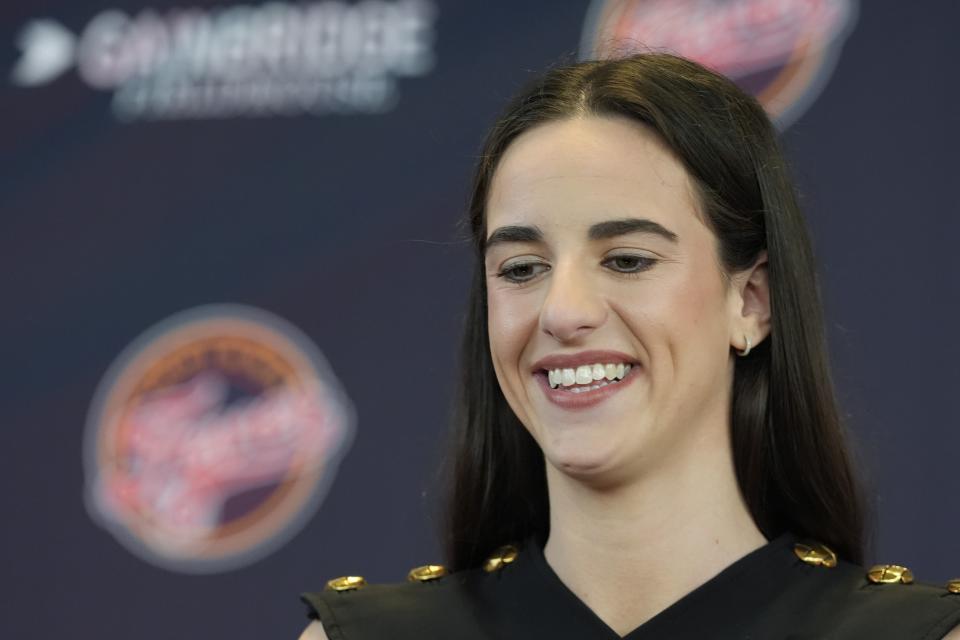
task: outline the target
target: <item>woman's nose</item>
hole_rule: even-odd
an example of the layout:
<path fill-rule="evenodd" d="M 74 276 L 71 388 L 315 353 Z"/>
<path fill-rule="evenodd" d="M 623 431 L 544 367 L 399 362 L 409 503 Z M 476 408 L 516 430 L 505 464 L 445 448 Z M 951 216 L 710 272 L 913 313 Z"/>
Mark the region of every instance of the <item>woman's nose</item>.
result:
<path fill-rule="evenodd" d="M 601 297 L 586 275 L 571 268 L 559 268 L 555 267 L 550 275 L 549 288 L 540 313 L 540 327 L 543 332 L 561 342 L 575 341 L 590 334 L 606 320 L 607 309 Z"/>

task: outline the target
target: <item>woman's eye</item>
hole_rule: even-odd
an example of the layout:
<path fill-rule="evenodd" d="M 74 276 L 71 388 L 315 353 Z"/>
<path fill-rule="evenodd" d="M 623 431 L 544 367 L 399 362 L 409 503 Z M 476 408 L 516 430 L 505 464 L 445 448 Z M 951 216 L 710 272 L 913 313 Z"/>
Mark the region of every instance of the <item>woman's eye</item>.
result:
<path fill-rule="evenodd" d="M 531 280 L 539 275 L 549 269 L 549 266 L 542 263 L 531 262 L 527 263 L 520 263 L 508 266 L 502 269 L 497 276 L 513 283 L 522 283 Z"/>
<path fill-rule="evenodd" d="M 626 273 L 637 273 L 645 270 L 653 266 L 658 261 L 655 259 L 638 255 L 620 255 L 607 258 L 603 264 L 617 272 Z"/>

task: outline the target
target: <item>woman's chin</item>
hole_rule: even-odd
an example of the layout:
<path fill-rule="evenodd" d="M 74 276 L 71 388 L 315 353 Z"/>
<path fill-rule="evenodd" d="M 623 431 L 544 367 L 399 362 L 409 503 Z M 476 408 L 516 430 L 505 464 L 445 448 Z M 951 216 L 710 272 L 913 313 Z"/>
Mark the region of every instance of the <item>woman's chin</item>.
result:
<path fill-rule="evenodd" d="M 595 449 L 579 448 L 577 450 L 548 452 L 546 456 L 547 461 L 555 470 L 564 475 L 582 481 L 589 482 L 598 481 L 613 474 L 619 465 L 620 457 L 616 449 L 606 445 Z"/>

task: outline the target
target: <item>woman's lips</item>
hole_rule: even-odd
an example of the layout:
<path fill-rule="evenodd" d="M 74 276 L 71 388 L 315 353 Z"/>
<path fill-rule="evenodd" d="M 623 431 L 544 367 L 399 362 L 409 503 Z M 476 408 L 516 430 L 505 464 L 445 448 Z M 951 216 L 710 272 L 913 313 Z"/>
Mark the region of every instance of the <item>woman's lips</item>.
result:
<path fill-rule="evenodd" d="M 549 401 L 562 408 L 570 410 L 584 409 L 595 406 L 631 384 L 640 371 L 640 367 L 635 363 L 621 381 L 611 382 L 596 389 L 574 392 L 569 390 L 573 387 L 565 387 L 551 388 L 548 380 L 547 371 L 542 370 L 534 373 L 535 379 Z M 581 385 L 585 387 L 591 385 Z M 599 381 L 593 384 L 599 384 Z"/>

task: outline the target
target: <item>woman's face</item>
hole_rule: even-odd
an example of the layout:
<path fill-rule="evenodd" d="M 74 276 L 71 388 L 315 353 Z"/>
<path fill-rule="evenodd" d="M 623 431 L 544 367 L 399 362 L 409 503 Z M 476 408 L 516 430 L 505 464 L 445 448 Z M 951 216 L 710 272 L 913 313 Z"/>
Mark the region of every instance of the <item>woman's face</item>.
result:
<path fill-rule="evenodd" d="M 743 303 L 737 278 L 728 285 L 718 263 L 715 237 L 700 219 L 697 200 L 685 169 L 654 133 L 625 118 L 595 116 L 545 123 L 519 136 L 504 153 L 491 185 L 486 210 L 487 246 L 485 259 L 490 347 L 499 385 L 513 410 L 538 443 L 552 467 L 570 475 L 602 481 L 631 478 L 662 465 L 695 463 L 700 451 L 715 444 L 719 433 L 726 437 L 733 366 L 730 345 L 744 347 Z"/>

